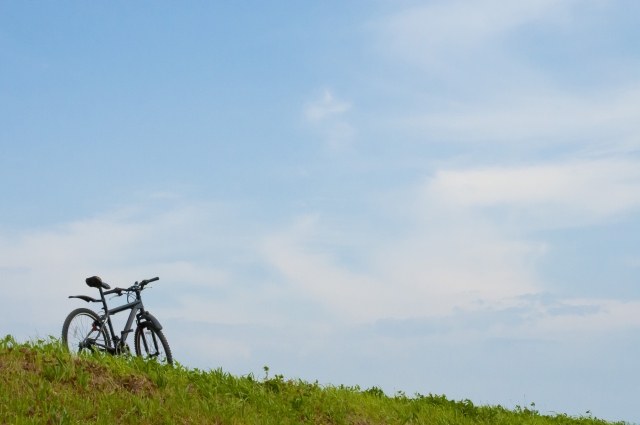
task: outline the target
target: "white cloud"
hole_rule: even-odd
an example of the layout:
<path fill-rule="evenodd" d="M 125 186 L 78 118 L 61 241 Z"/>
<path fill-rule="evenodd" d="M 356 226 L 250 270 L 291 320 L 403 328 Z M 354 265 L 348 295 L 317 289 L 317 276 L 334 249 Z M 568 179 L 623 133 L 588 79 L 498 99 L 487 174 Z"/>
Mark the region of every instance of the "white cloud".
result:
<path fill-rule="evenodd" d="M 497 99 L 485 99 L 484 103 L 461 102 L 454 108 L 444 107 L 445 111 L 422 113 L 396 120 L 398 125 L 420 131 L 430 139 L 460 142 L 465 143 L 482 141 L 518 144 L 525 142 L 528 147 L 555 144 L 579 143 L 587 147 L 638 149 L 640 145 L 640 90 L 634 85 L 623 89 L 612 89 L 603 93 L 574 95 L 547 89 L 538 89 L 536 94 L 527 93 L 525 89 Z"/>
<path fill-rule="evenodd" d="M 438 217 L 429 217 L 428 221 L 437 219 L 430 229 L 416 224 L 411 237 L 383 241 L 365 246 L 358 243 L 357 236 L 348 232 L 339 232 L 369 258 L 365 266 L 354 267 L 342 261 L 323 236 L 329 233 L 318 216 L 302 217 L 290 228 L 265 239 L 264 257 L 283 274 L 296 297 L 320 303 L 344 326 L 392 320 L 394 338 L 403 339 L 402 322 L 409 320 L 426 320 L 453 340 L 499 338 L 563 340 L 572 335 L 594 335 L 640 327 L 640 302 L 609 299 L 560 298 L 546 292 L 548 288 L 536 277 L 535 266 L 537 261 L 545 252 L 545 245 L 509 239 L 501 235 L 498 228 L 480 220 Z M 419 330 L 408 335 L 412 338 L 426 338 L 431 333 Z"/>
<path fill-rule="evenodd" d="M 305 217 L 290 229 L 266 238 L 264 248 L 264 254 L 267 260 L 285 276 L 296 291 L 304 297 L 309 297 L 333 309 L 334 314 L 354 320 L 372 320 L 390 313 L 389 309 L 396 310 L 396 306 L 389 306 L 393 301 L 385 297 L 387 288 L 373 276 L 366 274 L 353 272 L 347 268 L 341 268 L 334 263 L 331 252 L 322 251 L 310 252 L 306 244 L 308 236 L 315 231 L 317 218 Z"/>
<path fill-rule="evenodd" d="M 519 167 L 486 167 L 457 170 L 444 168 L 438 171 L 426 184 L 381 200 L 392 222 L 369 224 L 366 231 L 376 227 L 394 226 L 395 236 L 367 233 L 345 224 L 331 226 L 318 215 L 301 217 L 292 226 L 265 239 L 264 254 L 267 261 L 277 268 L 300 296 L 317 301 L 330 311 L 347 321 L 370 322 L 386 318 L 438 317 L 450 315 L 457 311 L 473 312 L 488 308 L 499 311 L 519 305 L 521 296 L 539 293 L 551 289 L 536 275 L 537 262 L 547 251 L 546 243 L 527 239 L 527 231 L 602 223 L 638 208 L 640 204 L 640 163 L 632 159 L 613 157 L 577 160 Z M 487 207 L 501 207 L 506 213 L 496 217 L 481 210 Z M 345 249 L 364 259 L 355 263 L 343 259 L 353 257 Z M 504 214 L 516 218 L 513 223 L 504 223 Z M 636 316 L 625 316 L 634 324 Z"/>
<path fill-rule="evenodd" d="M 515 2 L 504 0 L 482 0 L 478 1 L 459 1 L 437 2 L 424 6 L 415 7 L 395 14 L 386 21 L 382 30 L 384 42 L 393 53 L 409 60 L 432 64 L 439 56 L 446 56 L 482 46 L 494 37 L 525 23 L 543 18 L 556 20 L 565 15 L 563 8 L 571 2 L 563 0 L 528 0 Z"/>
<path fill-rule="evenodd" d="M 157 214 L 140 207 L 121 210 L 96 218 L 63 224 L 47 229 L 34 229 L 11 235 L 0 235 L 0 268 L 2 275 L 3 294 L 1 319 L 5 324 L 25 321 L 47 328 L 53 316 L 61 322 L 73 306 L 85 306 L 83 302 L 67 300 L 67 295 L 80 294 L 97 295 L 95 290 L 87 287 L 84 282 L 87 276 L 99 275 L 112 286 L 128 287 L 136 280 L 158 276 L 162 278 L 147 295 L 159 302 L 176 317 L 184 316 L 190 309 L 181 302 L 185 291 L 192 293 L 215 290 L 233 291 L 238 269 L 220 267 L 215 263 L 235 264 L 232 258 L 241 250 L 246 261 L 251 261 L 251 246 L 246 242 L 246 229 L 233 234 L 235 224 L 228 219 L 229 207 L 215 203 L 187 204 L 176 205 Z M 238 311 L 250 311 L 250 304 L 237 301 Z M 224 318 L 229 321 L 237 318 L 237 314 Z M 209 298 L 210 306 L 217 302 Z M 118 304 L 122 299 L 114 300 Z"/>
<path fill-rule="evenodd" d="M 372 240 L 346 231 L 322 229 L 317 217 L 305 217 L 289 229 L 266 239 L 264 251 L 266 258 L 288 279 L 294 290 L 321 303 L 339 317 L 357 322 L 370 322 L 384 318 L 432 317 L 451 314 L 455 309 L 475 309 L 482 305 L 507 306 L 511 298 L 536 291 L 532 273 L 532 259 L 540 255 L 540 248 L 516 241 L 504 240 L 488 230 L 486 224 L 466 222 L 448 221 L 442 217 L 434 218 L 440 222 L 425 226 L 419 223 L 412 223 L 412 235 L 398 240 Z M 340 241 L 318 241 L 318 234 L 342 233 L 359 252 L 367 257 L 367 267 L 355 269 L 339 261 L 336 254 Z"/>
<path fill-rule="evenodd" d="M 438 201 L 463 208 L 468 207 L 505 206 L 527 212 L 527 220 L 536 215 L 552 217 L 555 224 L 568 226 L 595 223 L 606 219 L 610 216 L 636 210 L 640 205 L 640 162 L 632 159 L 614 158 L 590 159 L 517 167 L 491 167 L 460 170 L 442 170 L 437 172 L 427 187 L 428 196 L 434 196 Z M 538 216 L 540 223 L 547 223 L 547 219 Z"/>

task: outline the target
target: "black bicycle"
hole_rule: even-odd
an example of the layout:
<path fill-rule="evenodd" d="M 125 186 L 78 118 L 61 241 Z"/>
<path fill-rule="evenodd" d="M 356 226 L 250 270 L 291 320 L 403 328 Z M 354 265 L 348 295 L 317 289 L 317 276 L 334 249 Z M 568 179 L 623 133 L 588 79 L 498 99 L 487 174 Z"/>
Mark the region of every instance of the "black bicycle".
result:
<path fill-rule="evenodd" d="M 162 326 L 154 316 L 144 309 L 141 297 L 141 293 L 147 284 L 159 280 L 158 277 L 138 282 L 126 289 L 116 287 L 112 289 L 96 275 L 86 279 L 86 284 L 90 287 L 97 288 L 100 293 L 100 300 L 84 295 L 72 296 L 68 298 L 78 298 L 88 302 L 102 302 L 104 314 L 100 315 L 87 308 L 79 308 L 71 312 L 65 320 L 62 331 L 62 341 L 69 351 L 78 353 L 84 350 L 106 352 L 112 354 L 130 354 L 131 350 L 126 342 L 127 336 L 131 332 L 134 318 L 137 324 L 135 332 L 134 343 L 136 355 L 148 358 L 154 358 L 161 362 L 173 364 L 173 359 L 169 345 L 162 331 Z M 131 310 L 124 329 L 119 337 L 114 333 L 111 316 L 129 309 Z M 112 309 L 108 308 L 105 296 L 111 294 L 121 296 L 126 293 L 128 303 Z"/>

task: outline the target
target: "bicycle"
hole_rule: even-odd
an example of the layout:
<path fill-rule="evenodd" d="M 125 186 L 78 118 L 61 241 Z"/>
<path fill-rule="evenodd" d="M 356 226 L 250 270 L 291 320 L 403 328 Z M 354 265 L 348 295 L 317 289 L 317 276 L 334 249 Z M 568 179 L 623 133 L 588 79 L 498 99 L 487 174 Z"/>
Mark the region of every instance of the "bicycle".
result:
<path fill-rule="evenodd" d="M 92 310 L 85 308 L 79 308 L 71 312 L 65 320 L 62 331 L 62 340 L 65 347 L 72 352 L 79 353 L 85 350 L 105 352 L 113 355 L 126 354 L 131 354 L 130 346 L 126 343 L 127 336 L 131 332 L 134 318 L 137 324 L 135 332 L 134 343 L 136 355 L 148 358 L 154 358 L 161 362 L 173 364 L 172 354 L 168 343 L 162 331 L 162 326 L 155 317 L 145 310 L 141 298 L 141 293 L 147 284 L 159 280 L 157 277 L 139 282 L 126 289 L 117 287 L 113 289 L 96 275 L 86 279 L 86 284 L 90 287 L 97 288 L 100 293 L 100 300 L 84 295 L 69 296 L 69 298 L 77 298 L 89 302 L 102 302 L 104 314 L 99 315 Z M 115 334 L 110 316 L 131 309 L 126 325 L 119 337 Z M 108 308 L 105 295 L 115 294 L 117 298 L 125 293 L 127 294 L 127 303 L 112 309 Z M 133 295 L 135 300 L 129 301 Z"/>

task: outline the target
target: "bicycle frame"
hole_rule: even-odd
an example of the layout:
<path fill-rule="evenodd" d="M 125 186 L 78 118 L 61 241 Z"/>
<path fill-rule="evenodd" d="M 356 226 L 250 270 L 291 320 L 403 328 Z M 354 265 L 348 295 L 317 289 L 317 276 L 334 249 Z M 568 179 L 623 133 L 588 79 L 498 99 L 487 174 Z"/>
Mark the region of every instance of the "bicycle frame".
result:
<path fill-rule="evenodd" d="M 133 330 L 132 326 L 135 318 L 138 324 L 141 316 L 145 312 L 139 291 L 136 292 L 136 300 L 110 310 L 108 307 L 102 288 L 98 288 L 100 293 L 102 303 L 105 314 L 100 319 L 100 326 L 99 328 L 94 325 L 94 329 L 98 331 L 98 336 L 102 333 L 105 326 L 107 324 L 113 346 L 99 344 L 94 341 L 90 344 L 100 347 L 113 354 L 118 352 L 125 345 L 128 334 Z M 121 337 L 118 337 L 115 333 L 111 319 L 112 315 L 131 309 L 125 328 L 121 332 Z"/>

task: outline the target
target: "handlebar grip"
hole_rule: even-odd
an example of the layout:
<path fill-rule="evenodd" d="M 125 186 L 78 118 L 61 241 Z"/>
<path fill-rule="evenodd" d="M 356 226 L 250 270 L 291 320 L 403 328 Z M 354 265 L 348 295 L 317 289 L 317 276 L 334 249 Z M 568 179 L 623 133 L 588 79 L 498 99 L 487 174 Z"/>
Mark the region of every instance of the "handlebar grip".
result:
<path fill-rule="evenodd" d="M 140 286 L 143 287 L 148 284 L 155 281 L 159 280 L 159 277 L 155 277 L 155 278 L 144 280 L 140 282 Z"/>

